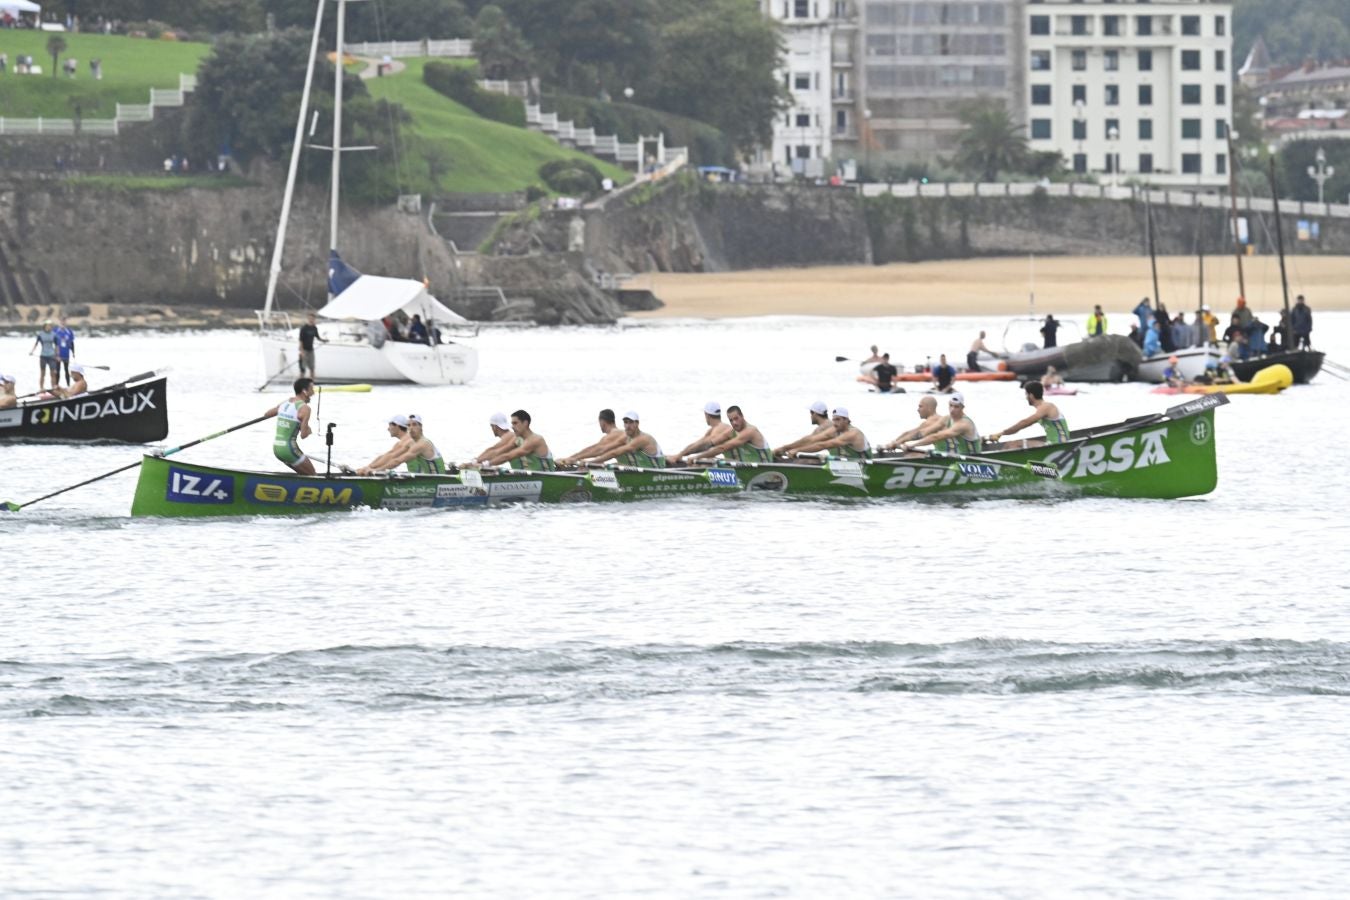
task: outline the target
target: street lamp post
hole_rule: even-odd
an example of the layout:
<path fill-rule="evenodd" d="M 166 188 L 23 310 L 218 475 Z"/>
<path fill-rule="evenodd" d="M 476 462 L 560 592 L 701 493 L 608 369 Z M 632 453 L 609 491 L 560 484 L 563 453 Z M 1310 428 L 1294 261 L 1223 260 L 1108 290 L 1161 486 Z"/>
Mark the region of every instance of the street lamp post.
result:
<path fill-rule="evenodd" d="M 1318 183 L 1318 205 L 1324 204 L 1324 183 L 1335 174 L 1334 166 L 1327 166 L 1327 158 L 1323 147 L 1318 147 L 1315 156 L 1315 165 L 1307 167 L 1307 174 Z"/>
<path fill-rule="evenodd" d="M 634 89 L 630 86 L 624 88 L 623 93 L 627 101 L 631 101 L 634 94 Z"/>

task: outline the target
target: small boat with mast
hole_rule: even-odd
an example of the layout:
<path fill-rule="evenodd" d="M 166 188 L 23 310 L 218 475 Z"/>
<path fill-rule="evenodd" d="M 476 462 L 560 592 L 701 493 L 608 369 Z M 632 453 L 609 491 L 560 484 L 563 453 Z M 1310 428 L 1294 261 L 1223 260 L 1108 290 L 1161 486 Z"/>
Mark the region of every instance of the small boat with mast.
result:
<path fill-rule="evenodd" d="M 477 350 L 463 343 L 443 342 L 441 337 L 471 324 L 431 295 L 424 280 L 366 275 L 345 264 L 339 253 L 339 210 L 342 153 L 374 147 L 342 147 L 343 74 L 346 0 L 336 0 L 337 10 L 332 147 L 316 148 L 332 151 L 327 304 L 316 311 L 322 341 L 317 365 L 324 383 L 412 383 L 426 385 L 464 384 L 473 379 L 478 367 Z M 325 0 L 318 0 L 312 39 L 264 305 L 258 313 L 263 368 L 267 383 L 289 380 L 298 374 L 299 350 L 296 324 L 287 312 L 278 310 L 275 303 L 284 244 L 292 205 L 322 26 Z M 384 318 L 419 315 L 431 339 L 427 342 L 387 340 Z"/>

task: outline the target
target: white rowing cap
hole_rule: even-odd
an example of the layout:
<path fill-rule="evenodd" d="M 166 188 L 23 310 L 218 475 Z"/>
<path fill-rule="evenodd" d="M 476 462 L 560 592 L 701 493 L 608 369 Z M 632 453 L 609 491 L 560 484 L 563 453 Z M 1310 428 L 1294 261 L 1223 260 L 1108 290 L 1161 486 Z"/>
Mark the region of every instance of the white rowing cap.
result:
<path fill-rule="evenodd" d="M 809 408 L 810 412 L 820 415 L 825 415 L 829 412 L 827 404 L 823 401 L 818 400 L 812 403 Z"/>
<path fill-rule="evenodd" d="M 69 370 L 74 373 L 78 373 L 83 374 L 85 370 L 83 366 L 77 363 L 74 363 L 69 366 Z"/>
<path fill-rule="evenodd" d="M 491 415 L 490 420 L 490 425 L 506 430 L 510 430 L 510 423 L 506 415 L 500 412 L 496 412 Z"/>
<path fill-rule="evenodd" d="M 623 419 L 627 421 L 639 422 L 641 420 L 638 412 L 634 410 L 629 410 L 624 414 Z"/>
<path fill-rule="evenodd" d="M 723 412 L 719 403 L 715 401 L 708 401 L 704 407 L 704 413 L 707 415 L 720 417 Z"/>
<path fill-rule="evenodd" d="M 833 408 L 832 416 L 847 419 L 851 418 L 847 408 L 842 406 Z"/>
<path fill-rule="evenodd" d="M 959 392 L 954 392 L 950 395 L 949 402 L 950 404 L 957 405 L 964 407 L 965 404 L 963 395 Z"/>
<path fill-rule="evenodd" d="M 400 414 L 395 414 L 389 418 L 388 423 L 405 429 L 408 427 L 409 421 L 407 416 Z"/>

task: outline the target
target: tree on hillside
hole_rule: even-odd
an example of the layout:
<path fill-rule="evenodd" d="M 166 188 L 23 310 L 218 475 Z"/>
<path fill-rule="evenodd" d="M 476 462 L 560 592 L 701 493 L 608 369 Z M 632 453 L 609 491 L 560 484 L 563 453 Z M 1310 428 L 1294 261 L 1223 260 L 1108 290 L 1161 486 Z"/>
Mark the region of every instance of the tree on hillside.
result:
<path fill-rule="evenodd" d="M 67 50 L 67 44 L 63 37 L 58 35 L 54 35 L 48 39 L 46 46 L 47 52 L 52 60 L 51 72 L 54 78 L 57 74 L 59 56 Z"/>
<path fill-rule="evenodd" d="M 348 42 L 465 38 L 471 35 L 472 19 L 460 0 L 380 0 L 380 2 L 348 4 L 345 38 Z M 278 27 L 312 28 L 315 12 L 315 0 L 269 0 L 268 9 Z M 337 4 L 329 2 L 329 10 L 325 14 L 324 34 L 330 48 L 335 36 L 335 17 L 331 10 Z"/>
<path fill-rule="evenodd" d="M 990 182 L 996 180 L 999 172 L 1020 171 L 1028 161 L 1028 147 L 1024 127 L 1014 122 L 1002 101 L 987 98 L 966 102 L 957 116 L 965 128 L 958 140 L 958 150 L 955 160 L 957 166 L 983 181 Z"/>
<path fill-rule="evenodd" d="M 611 91 L 631 83 L 642 69 L 649 65 L 655 53 L 656 0 L 496 0 L 536 53 L 535 65 L 546 82 L 568 92 L 594 94 L 604 87 Z"/>
<path fill-rule="evenodd" d="M 739 0 L 703 0 L 692 15 L 673 21 L 662 29 L 659 42 L 660 51 L 654 66 L 644 70 L 646 75 L 639 88 L 644 104 L 698 119 L 720 128 L 743 151 L 771 142 L 773 121 L 789 100 L 775 72 L 785 50 L 779 30 L 750 3 Z"/>
<path fill-rule="evenodd" d="M 473 31 L 474 51 L 485 77 L 492 79 L 521 79 L 530 77 L 531 50 L 520 31 L 506 16 L 500 7 L 490 4 L 483 7 L 475 21 Z"/>
<path fill-rule="evenodd" d="M 1234 5 L 1233 21 L 1235 70 L 1239 67 L 1258 37 L 1263 37 L 1272 60 L 1277 63 L 1298 64 L 1309 58 L 1327 61 L 1350 58 L 1350 29 L 1346 23 L 1344 0 L 1300 0 L 1294 5 L 1285 0 L 1237 0 Z"/>

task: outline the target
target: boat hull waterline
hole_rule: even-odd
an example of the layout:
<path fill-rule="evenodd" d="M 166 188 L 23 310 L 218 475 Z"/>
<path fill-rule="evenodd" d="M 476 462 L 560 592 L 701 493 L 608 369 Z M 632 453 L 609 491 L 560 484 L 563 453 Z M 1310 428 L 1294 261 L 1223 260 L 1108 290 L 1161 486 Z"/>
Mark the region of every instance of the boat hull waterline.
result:
<path fill-rule="evenodd" d="M 784 494 L 789 496 L 876 499 L 971 493 L 1019 498 L 1095 496 L 1168 499 L 1206 494 L 1217 485 L 1213 409 L 1229 401 L 1223 394 L 1200 398 L 1163 413 L 1075 433 L 1072 440 L 1060 445 L 1004 446 L 973 460 L 937 456 L 815 462 L 736 463 L 704 468 L 666 469 L 619 468 L 558 472 L 463 472 L 442 475 L 350 476 L 304 476 L 218 468 L 147 455 L 143 460 L 131 515 L 181 517 L 294 514 L 357 508 L 404 509 L 492 506 L 516 502 L 554 503 L 635 500 L 700 495 Z M 1031 471 L 1032 463 L 1058 466 L 1060 478 L 1046 478 Z"/>

